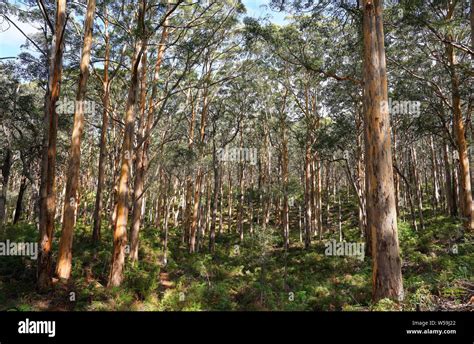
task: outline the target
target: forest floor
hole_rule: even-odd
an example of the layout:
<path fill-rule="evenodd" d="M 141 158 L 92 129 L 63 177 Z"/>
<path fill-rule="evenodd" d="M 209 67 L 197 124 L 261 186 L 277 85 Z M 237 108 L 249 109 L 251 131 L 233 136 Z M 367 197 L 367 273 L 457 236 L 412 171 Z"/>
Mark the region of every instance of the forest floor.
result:
<path fill-rule="evenodd" d="M 386 299 L 374 304 L 371 299 L 371 257 L 360 260 L 354 257 L 326 256 L 324 244 L 339 237 L 335 230 L 327 232 L 321 242 L 315 239 L 311 249 L 305 250 L 299 239 L 298 229 L 292 231 L 292 245 L 288 252 L 281 249 L 280 232 L 275 229 L 264 232 L 258 228 L 240 244 L 237 234 L 224 232 L 217 240 L 215 256 L 207 253 L 207 240 L 201 253 L 190 255 L 182 245 L 179 229 L 171 229 L 167 266 L 163 267 L 162 239 L 158 229 L 147 227 L 141 231 L 140 261 L 134 266 L 127 264 L 124 283 L 120 288 L 105 288 L 111 253 L 111 234 L 104 225 L 102 242 L 96 247 L 90 240 L 91 228 L 79 224 L 75 234 L 73 252 L 73 275 L 68 285 L 56 283 L 54 290 L 47 294 L 38 294 L 35 290 L 35 272 L 36 262 L 24 257 L 0 257 L 0 310 L 37 311 L 45 310 L 110 311 L 117 310 L 156 311 L 246 310 L 255 311 L 278 310 L 334 311 L 401 310 L 474 310 L 474 247 L 472 234 L 464 234 L 459 221 L 441 216 L 434 216 L 426 213 L 425 230 L 414 231 L 403 221 L 399 221 L 399 235 L 403 264 L 405 300 L 398 304 Z M 0 236 L 0 241 L 37 241 L 37 231 L 33 225 L 8 226 Z M 356 221 L 349 217 L 342 222 L 345 241 L 361 241 Z M 57 252 L 57 234 L 54 252 Z"/>

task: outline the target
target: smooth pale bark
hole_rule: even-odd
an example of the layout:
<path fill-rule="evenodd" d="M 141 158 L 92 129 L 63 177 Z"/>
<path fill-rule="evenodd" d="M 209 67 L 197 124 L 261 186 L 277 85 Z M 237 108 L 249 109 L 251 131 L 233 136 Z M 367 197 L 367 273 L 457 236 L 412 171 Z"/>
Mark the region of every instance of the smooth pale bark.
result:
<path fill-rule="evenodd" d="M 37 287 L 39 291 L 44 291 L 48 290 L 52 282 L 51 278 L 52 268 L 52 243 L 54 231 L 54 222 L 56 210 L 56 158 L 57 136 L 58 117 L 56 109 L 56 103 L 59 98 L 62 72 L 62 65 L 64 46 L 64 38 L 66 22 L 66 0 L 57 0 L 56 5 L 56 13 L 55 34 L 53 38 L 52 49 L 50 59 L 50 63 L 47 100 L 45 105 L 45 131 L 43 153 L 41 168 L 40 202 L 39 229 L 40 234 L 39 243 L 40 248 L 38 257 L 37 270 Z"/>
<path fill-rule="evenodd" d="M 382 0 L 363 0 L 364 69 L 365 107 L 366 146 L 367 202 L 369 220 L 368 224 L 372 237 L 373 289 L 373 296 L 374 300 L 389 298 L 397 300 L 403 300 L 403 291 L 398 236 L 391 148 L 390 118 L 387 104 L 388 98 L 387 81 L 382 11 Z"/>
<path fill-rule="evenodd" d="M 459 184 L 460 188 L 460 202 L 463 218 L 464 228 L 469 231 L 474 230 L 474 206 L 472 196 L 471 187 L 470 168 L 468 152 L 468 147 L 465 135 L 465 126 L 462 113 L 460 90 L 460 83 L 459 76 L 456 69 L 457 62 L 454 47 L 450 45 L 447 45 L 447 52 L 451 77 L 452 98 L 453 116 L 454 114 L 453 123 L 454 131 L 456 140 L 459 158 L 460 172 Z"/>
<path fill-rule="evenodd" d="M 81 150 L 81 142 L 84 126 L 84 102 L 86 94 L 92 43 L 92 31 L 96 4 L 95 0 L 88 0 L 85 21 L 83 46 L 80 64 L 80 70 L 77 94 L 70 154 L 67 176 L 63 215 L 62 230 L 59 244 L 58 263 L 57 261 L 56 273 L 59 278 L 66 280 L 70 277 L 72 265 L 72 254 L 73 232 L 75 227 L 77 207 L 78 203 L 77 190 L 79 185 Z"/>

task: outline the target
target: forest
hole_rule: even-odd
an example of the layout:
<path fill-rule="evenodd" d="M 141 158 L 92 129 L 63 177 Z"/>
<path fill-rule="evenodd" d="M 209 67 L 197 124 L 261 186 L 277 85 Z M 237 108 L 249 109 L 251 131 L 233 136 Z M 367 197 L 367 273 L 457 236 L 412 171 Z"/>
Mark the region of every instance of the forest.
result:
<path fill-rule="evenodd" d="M 0 0 L 0 311 L 474 311 L 474 123 L 474 0 Z"/>

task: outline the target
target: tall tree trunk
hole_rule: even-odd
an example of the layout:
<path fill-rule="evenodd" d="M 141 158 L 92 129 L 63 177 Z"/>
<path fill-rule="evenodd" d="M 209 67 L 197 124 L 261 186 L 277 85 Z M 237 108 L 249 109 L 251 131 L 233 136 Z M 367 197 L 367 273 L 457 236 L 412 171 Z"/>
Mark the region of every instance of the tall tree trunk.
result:
<path fill-rule="evenodd" d="M 144 38 L 145 33 L 144 20 L 146 8 L 146 0 L 141 1 L 138 19 L 138 27 L 141 35 L 140 44 L 136 44 L 132 66 L 132 72 L 131 79 L 126 106 L 125 119 L 124 117 L 125 126 L 121 154 L 120 176 L 119 178 L 118 187 L 116 219 L 114 225 L 113 235 L 114 239 L 110 273 L 108 280 L 108 287 L 114 287 L 119 286 L 123 279 L 123 270 L 125 259 L 125 253 L 127 242 L 127 228 L 129 208 L 128 209 L 129 187 L 129 183 L 132 158 L 132 143 L 134 134 L 135 108 L 139 75 L 139 66 L 145 47 L 146 41 Z"/>
<path fill-rule="evenodd" d="M 56 103 L 59 98 L 62 72 L 62 66 L 66 20 L 66 0 L 56 0 L 56 14 L 55 33 L 53 39 L 48 86 L 48 92 L 46 104 L 44 147 L 41 168 L 40 205 L 39 228 L 40 233 L 39 244 L 40 248 L 37 269 L 37 286 L 39 291 L 46 291 L 51 286 L 52 252 L 52 243 L 54 231 L 54 221 L 56 210 L 56 150 L 58 117 L 56 109 Z"/>
<path fill-rule="evenodd" d="M 148 151 L 150 144 L 150 135 L 155 117 L 156 113 L 156 99 L 158 96 L 158 82 L 162 63 L 164 56 L 168 34 L 168 22 L 166 17 L 163 28 L 155 65 L 152 84 L 152 92 L 149 104 L 149 110 L 147 118 L 145 120 L 146 90 L 146 53 L 144 53 L 142 64 L 141 107 L 141 120 L 142 126 L 138 136 L 139 146 L 137 151 L 136 168 L 136 173 L 134 185 L 134 200 L 132 218 L 132 225 L 130 233 L 131 237 L 131 253 L 130 258 L 133 262 L 138 260 L 138 250 L 139 232 L 141 224 L 141 209 L 144 203 L 143 200 L 144 185 L 146 173 L 148 169 Z M 157 220 L 160 221 L 160 216 L 157 216 Z"/>
<path fill-rule="evenodd" d="M 373 300 L 388 298 L 403 300 L 403 290 L 399 249 L 392 160 L 390 126 L 390 121 L 388 107 L 388 96 L 382 11 L 382 0 L 363 0 L 363 18 L 365 86 L 365 102 L 366 118 L 365 116 L 367 154 L 366 159 L 366 170 L 368 182 L 367 198 L 370 220 L 368 224 L 372 235 L 373 277 Z"/>
<path fill-rule="evenodd" d="M 220 179 L 220 175 L 219 170 L 220 172 L 219 164 L 217 158 L 217 154 L 215 141 L 215 137 L 213 137 L 213 174 L 214 180 L 213 191 L 212 210 L 211 221 L 211 225 L 209 239 L 209 250 L 211 253 L 215 253 L 215 243 L 216 229 L 217 211 L 219 199 Z"/>
<path fill-rule="evenodd" d="M 457 67 L 457 62 L 453 45 L 447 44 L 447 52 L 451 77 L 452 99 L 453 114 L 454 116 L 453 123 L 459 158 L 460 168 L 460 201 L 464 226 L 466 230 L 470 231 L 474 230 L 474 208 L 472 196 L 469 159 L 467 143 L 465 135 L 465 129 L 461 106 L 460 85 L 459 76 L 456 69 Z M 453 37 L 448 38 L 451 42 Z"/>
<path fill-rule="evenodd" d="M 109 118 L 110 87 L 109 72 L 108 72 L 110 56 L 110 39 L 108 29 L 108 20 L 106 6 L 105 4 L 104 18 L 105 46 L 104 76 L 102 81 L 103 93 L 102 104 L 103 102 L 102 124 L 100 137 L 99 150 L 98 176 L 97 187 L 93 219 L 93 233 L 92 238 L 95 243 L 101 239 L 101 226 L 103 203 L 103 191 L 105 180 L 105 165 L 107 154 L 107 133 Z"/>
<path fill-rule="evenodd" d="M 84 125 L 84 103 L 87 87 L 87 83 L 89 75 L 89 66 L 92 44 L 92 33 L 95 11 L 95 0 L 88 0 L 85 22 L 83 46 L 80 64 L 80 70 L 78 86 L 76 98 L 76 106 L 71 144 L 70 158 L 68 167 L 63 215 L 62 231 L 59 243 L 59 250 L 56 271 L 59 278 L 66 280 L 70 278 L 72 263 L 72 253 L 73 233 L 76 219 L 77 205 L 78 204 L 77 191 L 79 184 L 81 149 L 81 141 Z"/>
<path fill-rule="evenodd" d="M 240 160 L 238 168 L 238 176 L 239 190 L 237 222 L 237 230 L 239 234 L 239 239 L 242 244 L 244 237 L 244 230 L 243 217 L 244 207 L 243 209 L 244 201 L 244 176 L 245 170 L 243 158 L 243 128 L 240 132 Z"/>
<path fill-rule="evenodd" d="M 130 260 L 134 262 L 138 261 L 139 232 L 141 223 L 141 215 L 144 196 L 145 160 L 143 145 L 136 149 L 135 169 L 134 167 L 135 175 L 132 203 L 132 219 L 130 233 Z M 140 97 L 140 113 L 139 126 L 137 136 L 139 142 L 144 139 L 146 127 L 145 111 L 146 109 L 147 65 L 147 50 L 145 46 L 142 57 L 141 68 Z M 158 221 L 160 221 L 160 216 L 157 216 Z"/>
<path fill-rule="evenodd" d="M 311 148 L 310 144 L 311 136 L 308 132 L 306 141 L 305 158 L 305 188 L 304 192 L 305 206 L 305 248 L 308 249 L 311 244 L 311 229 L 313 220 L 312 219 L 312 211 L 311 188 L 312 181 L 311 174 Z"/>
<path fill-rule="evenodd" d="M 288 164 L 289 166 L 288 149 L 288 138 L 286 120 L 286 116 L 284 107 L 281 116 L 282 152 L 281 166 L 282 176 L 283 197 L 282 212 L 282 228 L 284 244 L 284 249 L 288 251 L 290 243 L 289 236 L 289 205 L 288 196 L 289 188 L 288 190 L 289 177 Z M 286 93 L 285 95 L 285 102 L 286 100 Z"/>

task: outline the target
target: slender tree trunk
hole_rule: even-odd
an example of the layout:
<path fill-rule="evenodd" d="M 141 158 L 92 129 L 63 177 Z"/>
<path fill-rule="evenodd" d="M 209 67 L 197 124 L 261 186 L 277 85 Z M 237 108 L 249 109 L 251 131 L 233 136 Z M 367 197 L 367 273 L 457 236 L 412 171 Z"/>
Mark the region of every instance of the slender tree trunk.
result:
<path fill-rule="evenodd" d="M 144 52 L 142 63 L 141 98 L 141 126 L 138 139 L 140 145 L 137 150 L 136 167 L 136 174 L 134 184 L 134 197 L 132 217 L 132 222 L 130 234 L 131 238 L 131 251 L 130 258 L 133 262 L 138 260 L 139 232 L 142 218 L 141 213 L 141 209 L 144 203 L 144 185 L 146 173 L 148 169 L 148 151 L 150 143 L 150 135 L 155 117 L 156 107 L 156 99 L 158 95 L 158 82 L 162 63 L 164 56 L 168 34 L 168 22 L 166 17 L 163 29 L 158 50 L 154 71 L 152 92 L 150 100 L 148 116 L 145 120 L 146 96 L 146 81 L 147 67 L 146 52 Z M 157 220 L 160 221 L 160 216 L 157 215 Z M 160 201 L 157 206 L 160 208 Z"/>
<path fill-rule="evenodd" d="M 413 183 L 416 194 L 416 199 L 418 204 L 418 208 L 421 231 L 425 229 L 424 223 L 423 208 L 423 204 L 422 191 L 421 184 L 418 172 L 417 162 L 417 158 L 416 149 L 412 146 L 410 150 L 410 154 L 412 165 L 412 171 L 411 171 L 413 178 Z"/>
<path fill-rule="evenodd" d="M 240 161 L 238 170 L 239 172 L 238 178 L 239 186 L 238 210 L 237 219 L 237 227 L 239 235 L 240 242 L 242 243 L 244 238 L 244 230 L 243 217 L 244 207 L 243 209 L 244 201 L 244 175 L 245 171 L 243 157 L 242 158 L 243 152 L 243 129 L 240 132 Z"/>
<path fill-rule="evenodd" d="M 28 185 L 28 179 L 24 176 L 21 177 L 21 182 L 17 199 L 14 217 L 13 222 L 13 224 L 17 224 L 20 219 L 22 215 L 23 207 L 23 201 L 24 195 Z"/>
<path fill-rule="evenodd" d="M 288 190 L 289 177 L 288 164 L 289 166 L 288 149 L 288 138 L 286 122 L 286 114 L 282 114 L 281 119 L 282 141 L 282 155 L 281 168 L 282 174 L 283 194 L 282 217 L 282 224 L 284 244 L 284 249 L 288 250 L 290 245 L 289 234 L 289 205 L 288 196 L 289 188 Z M 286 94 L 285 96 L 285 102 L 286 100 Z"/>
<path fill-rule="evenodd" d="M 433 136 L 430 136 L 430 146 L 432 165 L 433 190 L 433 196 L 434 210 L 436 214 L 436 211 L 439 206 L 440 201 L 439 180 L 437 170 L 437 164 L 438 166 L 437 159 L 434 144 Z"/>
<path fill-rule="evenodd" d="M 62 72 L 62 64 L 64 45 L 64 38 L 66 22 L 66 0 L 56 0 L 56 14 L 55 33 L 53 38 L 50 70 L 49 74 L 48 91 L 46 106 L 44 146 L 41 169 L 40 205 L 39 226 L 40 235 L 39 244 L 40 248 L 39 253 L 37 269 L 37 287 L 39 291 L 46 291 L 51 286 L 52 262 L 52 243 L 54 231 L 54 221 L 56 210 L 56 149 L 58 117 L 56 110 L 56 103 L 59 98 Z"/>
<path fill-rule="evenodd" d="M 141 210 L 143 203 L 144 196 L 145 162 L 145 153 L 142 145 L 136 149 L 135 170 L 135 177 L 133 191 L 132 222 L 130 232 L 130 260 L 134 262 L 138 261 L 139 231 L 141 224 Z M 139 141 L 144 140 L 146 123 L 145 114 L 146 107 L 147 67 L 147 48 L 144 49 L 141 64 L 140 100 L 140 115 L 139 126 L 137 136 Z M 159 222 L 161 217 L 157 216 Z M 158 202 L 159 206 L 160 208 L 160 202 Z"/>
<path fill-rule="evenodd" d="M 77 190 L 79 185 L 81 150 L 81 142 L 84 125 L 84 102 L 87 89 L 87 83 L 89 75 L 89 66 L 92 44 L 92 33 L 95 11 L 95 0 L 88 0 L 85 22 L 83 46 L 80 64 L 80 70 L 78 86 L 76 98 L 76 106 L 71 144 L 70 158 L 68 168 L 66 186 L 66 191 L 64 204 L 62 230 L 59 244 L 58 263 L 57 261 L 56 273 L 60 279 L 68 280 L 71 274 L 72 262 L 72 252 L 73 234 L 75 225 L 78 200 L 77 195 Z"/>
<path fill-rule="evenodd" d="M 215 250 L 216 225 L 217 216 L 217 211 L 219 199 L 220 179 L 220 175 L 219 170 L 220 172 L 219 164 L 217 160 L 217 155 L 215 142 L 215 138 L 213 138 L 213 174 L 214 179 L 213 192 L 212 211 L 211 220 L 211 225 L 209 239 L 209 251 L 214 254 Z"/>
<path fill-rule="evenodd" d="M 121 154 L 120 176 L 119 178 L 118 187 L 116 219 L 114 225 L 113 235 L 114 239 L 110 273 L 108 280 L 108 287 L 114 287 L 119 286 L 123 279 L 123 271 L 125 259 L 125 253 L 127 242 L 127 228 L 129 208 L 128 207 L 129 189 L 128 185 L 129 183 L 132 158 L 132 144 L 134 133 L 135 111 L 135 107 L 139 75 L 139 66 L 145 47 L 146 41 L 143 37 L 145 29 L 143 25 L 146 8 L 146 0 L 141 1 L 138 19 L 138 25 L 141 35 L 140 44 L 136 44 L 132 66 L 132 74 L 129 88 L 124 121 L 125 125 Z"/>
<path fill-rule="evenodd" d="M 305 248 L 308 249 L 311 244 L 311 238 L 312 216 L 311 186 L 312 182 L 311 173 L 311 146 L 309 145 L 310 141 L 310 136 L 311 135 L 307 134 L 307 140 L 305 154 L 305 189 L 304 193 L 305 203 Z"/>
<path fill-rule="evenodd" d="M 448 214 L 452 217 L 457 217 L 457 212 L 455 194 L 453 187 L 452 164 L 451 166 L 449 155 L 450 157 L 449 147 L 447 143 L 445 143 L 443 149 L 444 160 L 445 170 L 445 176 L 446 202 L 448 209 Z"/>
<path fill-rule="evenodd" d="M 6 213 L 7 191 L 10 177 L 10 173 L 12 164 L 12 150 L 8 147 L 5 151 L 5 155 L 1 171 L 2 173 L 2 179 L 0 195 L 0 228 L 2 228 L 6 219 Z"/>
<path fill-rule="evenodd" d="M 105 166 L 107 154 L 107 133 L 109 118 L 110 87 L 109 72 L 108 72 L 110 56 L 110 39 L 108 29 L 108 19 L 105 5 L 104 21 L 105 41 L 105 50 L 104 73 L 102 82 L 103 90 L 103 96 L 102 101 L 103 105 L 102 122 L 99 147 L 99 153 L 98 174 L 97 187 L 93 219 L 93 233 L 92 238 L 94 242 L 98 242 L 101 237 L 101 226 L 103 203 L 103 190 L 105 182 Z"/>

